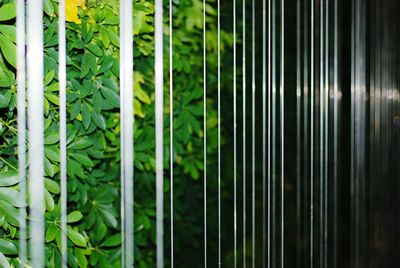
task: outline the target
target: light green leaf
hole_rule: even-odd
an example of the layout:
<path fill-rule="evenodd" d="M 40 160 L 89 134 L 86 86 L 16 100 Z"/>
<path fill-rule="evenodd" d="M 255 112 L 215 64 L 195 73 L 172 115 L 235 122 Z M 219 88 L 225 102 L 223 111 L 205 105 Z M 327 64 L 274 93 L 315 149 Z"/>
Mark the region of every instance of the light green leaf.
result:
<path fill-rule="evenodd" d="M 45 239 L 46 243 L 48 243 L 54 240 L 55 239 L 58 232 L 58 228 L 53 224 L 49 224 L 49 225 L 46 231 Z"/>
<path fill-rule="evenodd" d="M 92 142 L 86 139 L 80 139 L 82 140 L 77 140 L 71 143 L 68 147 L 68 149 L 77 150 L 86 148 L 92 145 Z"/>
<path fill-rule="evenodd" d="M 19 227 L 19 210 L 16 208 L 15 208 L 8 203 L 2 200 L 0 200 L 0 213 L 4 214 L 7 222 L 16 227 Z"/>
<path fill-rule="evenodd" d="M 82 219 L 83 217 L 82 213 L 79 211 L 74 211 L 70 212 L 67 216 L 67 222 L 69 223 L 73 223 L 78 221 Z"/>
<path fill-rule="evenodd" d="M 19 182 L 20 180 L 18 174 L 18 173 L 19 172 L 11 170 L 13 171 L 5 171 L 1 173 L 0 174 L 0 186 L 10 186 L 15 184 Z"/>
<path fill-rule="evenodd" d="M 82 235 L 78 232 L 74 230 L 70 227 L 68 227 L 67 231 L 67 235 L 70 240 L 76 245 L 82 247 L 86 247 L 86 242 L 84 236 Z"/>
<path fill-rule="evenodd" d="M 46 209 L 51 212 L 52 211 L 54 210 L 55 205 L 54 200 L 50 193 L 45 189 L 44 188 L 45 201 Z"/>
<path fill-rule="evenodd" d="M 12 41 L 2 34 L 0 34 L 0 47 L 2 52 L 8 63 L 10 63 L 15 69 L 16 67 L 16 46 Z"/>
<path fill-rule="evenodd" d="M 16 6 L 15 2 L 13 3 L 4 4 L 4 5 L 0 7 L 0 21 L 4 21 L 12 19 L 16 17 Z"/>
<path fill-rule="evenodd" d="M 57 194 L 61 193 L 60 192 L 60 187 L 57 182 L 56 182 L 53 180 L 46 178 L 45 177 L 44 186 L 45 184 L 45 189 L 52 193 Z"/>
<path fill-rule="evenodd" d="M 0 200 L 3 200 L 7 202 L 11 205 L 15 207 L 22 207 L 25 205 L 24 202 L 21 201 L 19 196 L 19 192 L 11 188 L 7 187 L 1 187 L 0 190 Z"/>

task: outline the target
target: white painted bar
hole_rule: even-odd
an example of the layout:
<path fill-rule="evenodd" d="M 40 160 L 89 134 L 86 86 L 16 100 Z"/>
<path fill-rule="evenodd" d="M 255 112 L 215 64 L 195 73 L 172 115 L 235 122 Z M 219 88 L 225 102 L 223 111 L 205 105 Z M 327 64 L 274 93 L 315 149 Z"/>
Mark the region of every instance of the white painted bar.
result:
<path fill-rule="evenodd" d="M 43 115 L 44 107 L 43 103 L 44 99 L 43 71 L 44 63 L 43 34 L 43 4 L 42 0 L 32 0 L 27 2 L 27 72 L 28 78 L 27 82 L 28 88 L 27 93 L 28 101 L 29 157 L 29 183 L 30 205 L 30 233 L 34 233 L 30 240 L 30 250 L 32 267 L 37 268 L 44 267 L 44 212 L 45 208 L 44 203 L 44 113 Z"/>
<path fill-rule="evenodd" d="M 59 22 L 58 26 L 59 50 L 59 60 L 58 71 L 59 89 L 60 111 L 60 161 L 60 181 L 61 191 L 60 195 L 61 215 L 61 227 L 62 267 L 67 268 L 67 235 L 66 237 L 67 229 L 67 147 L 66 108 L 66 81 L 67 77 L 66 70 L 66 37 L 65 22 L 66 16 L 65 11 L 65 0 L 59 0 Z"/>
<path fill-rule="evenodd" d="M 133 86 L 133 13 L 132 0 L 121 0 L 120 3 L 120 89 L 120 105 L 121 127 L 121 210 L 122 252 L 121 256 L 122 260 L 122 267 L 133 267 L 134 261 L 134 246 L 133 205 L 134 201 L 133 158 L 133 94 L 134 91 Z"/>
<path fill-rule="evenodd" d="M 17 56 L 17 109 L 18 113 L 17 117 L 18 129 L 18 168 L 20 180 L 20 197 L 19 197 L 23 204 L 26 204 L 27 199 L 26 192 L 26 66 L 25 43 L 25 0 L 17 0 L 16 19 L 16 34 Z M 27 259 L 27 238 L 26 215 L 26 207 L 24 206 L 20 212 L 20 236 L 19 240 L 20 244 L 19 251 L 19 256 L 22 263 L 25 263 Z"/>
<path fill-rule="evenodd" d="M 156 133 L 156 205 L 157 245 L 157 268 L 164 268 L 163 245 L 163 201 L 163 148 L 164 144 L 163 115 L 163 4 L 162 0 L 155 0 L 155 107 L 156 125 L 155 129 Z"/>

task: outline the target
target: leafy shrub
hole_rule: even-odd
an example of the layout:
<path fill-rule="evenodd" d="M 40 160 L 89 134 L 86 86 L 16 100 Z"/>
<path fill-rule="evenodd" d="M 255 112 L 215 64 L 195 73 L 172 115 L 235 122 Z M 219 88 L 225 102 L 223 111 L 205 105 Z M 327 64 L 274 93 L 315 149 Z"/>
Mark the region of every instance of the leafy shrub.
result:
<path fill-rule="evenodd" d="M 119 0 L 67 0 L 67 68 L 68 190 L 68 267 L 120 267 L 120 196 L 119 172 L 120 168 L 119 75 Z M 174 73 L 174 173 L 176 185 L 186 185 L 177 189 L 176 196 L 181 196 L 187 187 L 200 184 L 194 181 L 200 178 L 203 170 L 203 137 L 202 122 L 203 118 L 202 43 L 202 4 L 200 0 L 174 1 L 173 69 Z M 134 3 L 134 94 L 135 123 L 134 128 L 135 158 L 135 259 L 137 267 L 153 267 L 155 258 L 155 224 L 154 93 L 154 27 L 153 22 L 154 8 L 153 1 L 139 0 Z M 0 145 L 0 263 L 7 261 L 12 265 L 18 265 L 17 251 L 19 231 L 18 208 L 24 205 L 18 199 L 17 153 L 15 57 L 15 1 L 9 0 L 0 3 Z M 46 262 L 48 267 L 59 267 L 61 259 L 60 253 L 59 160 L 59 107 L 57 73 L 58 50 L 57 27 L 57 1 L 45 0 L 44 29 L 45 61 L 45 142 Z M 207 7 L 208 33 L 207 48 L 209 68 L 216 68 L 216 38 L 214 1 L 210 1 Z M 207 125 L 210 138 L 215 134 L 216 119 L 215 102 L 208 97 Z M 168 95 L 166 82 L 165 125 L 165 168 L 169 167 Z M 214 160 L 216 147 L 215 140 L 210 139 L 207 150 L 209 162 Z M 209 73 L 208 89 L 212 95 L 215 88 L 215 74 Z M 191 209 L 183 205 L 176 209 L 177 217 Z M 180 240 L 191 233 L 195 236 L 196 230 L 187 230 Z M 231 37 L 223 33 L 223 44 Z M 165 180 L 165 192 L 169 191 L 169 183 Z M 168 63 L 164 80 L 168 81 Z M 201 192 L 192 193 L 200 198 Z M 165 63 L 169 56 L 165 52 Z"/>

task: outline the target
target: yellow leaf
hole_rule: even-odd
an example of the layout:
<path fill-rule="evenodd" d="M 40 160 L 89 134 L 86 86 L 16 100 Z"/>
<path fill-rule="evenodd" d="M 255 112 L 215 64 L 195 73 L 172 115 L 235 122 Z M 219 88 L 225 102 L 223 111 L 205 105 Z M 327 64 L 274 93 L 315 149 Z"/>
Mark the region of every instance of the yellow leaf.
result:
<path fill-rule="evenodd" d="M 66 0 L 66 21 L 73 22 L 77 24 L 80 24 L 81 22 L 80 18 L 78 16 L 78 7 L 81 7 L 82 9 L 86 9 L 85 3 L 84 0 Z"/>

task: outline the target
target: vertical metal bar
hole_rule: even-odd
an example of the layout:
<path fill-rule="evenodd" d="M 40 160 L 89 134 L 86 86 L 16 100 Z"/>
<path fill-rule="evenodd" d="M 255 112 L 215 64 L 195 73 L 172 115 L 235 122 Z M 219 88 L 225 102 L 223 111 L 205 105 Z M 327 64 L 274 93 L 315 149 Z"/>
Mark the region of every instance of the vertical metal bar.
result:
<path fill-rule="evenodd" d="M 281 168 L 280 172 L 281 174 L 281 200 L 280 204 L 281 208 L 280 207 L 281 213 L 281 231 L 280 229 L 281 235 L 281 268 L 284 268 L 285 238 L 284 233 L 285 223 L 284 218 L 285 220 L 284 191 L 284 184 L 285 176 L 284 169 L 285 165 L 284 160 L 285 159 L 284 154 L 284 141 L 285 143 L 284 135 L 285 131 L 284 122 L 284 91 L 285 83 L 284 85 L 285 59 L 284 55 L 285 45 L 285 0 L 281 0 L 281 51 L 280 62 L 281 60 L 280 68 L 281 66 L 280 75 L 281 73 L 280 82 L 280 109 L 281 109 L 280 113 L 281 119 L 280 117 L 281 137 L 281 150 L 280 154 L 281 158 L 280 160 Z"/>
<path fill-rule="evenodd" d="M 255 0 L 252 0 L 252 43 L 251 47 L 252 59 L 252 112 L 251 110 L 252 118 L 252 141 L 251 148 L 252 160 L 251 158 L 252 164 L 252 267 L 255 268 L 256 262 L 256 242 L 255 235 L 256 229 L 255 231 L 256 225 L 256 212 L 255 207 L 256 197 L 255 186 L 256 188 L 255 177 L 255 137 L 256 139 L 255 132 L 255 96 L 256 92 L 255 71 L 255 14 Z"/>
<path fill-rule="evenodd" d="M 155 127 L 156 135 L 156 206 L 157 242 L 157 268 L 161 268 L 164 267 L 164 263 L 163 248 L 164 244 L 163 239 L 164 234 L 163 227 L 163 169 L 163 152 L 164 140 L 163 136 L 164 132 L 163 127 L 163 4 L 162 0 L 155 0 L 155 103 L 156 129 Z"/>
<path fill-rule="evenodd" d="M 267 209 L 267 234 L 268 238 L 267 243 L 267 267 L 270 268 L 271 266 L 271 216 L 272 218 L 271 209 L 271 177 L 272 179 L 271 172 L 271 89 L 272 91 L 271 83 L 272 79 L 271 74 L 272 65 L 271 56 L 271 31 L 272 19 L 271 4 L 271 0 L 268 0 L 268 82 L 267 80 L 268 86 L 268 134 L 267 141 L 268 145 L 267 150 L 267 158 L 268 172 L 267 181 L 268 179 L 267 186 L 267 194 L 268 198 Z"/>
<path fill-rule="evenodd" d="M 339 58 L 338 41 L 339 43 L 338 34 L 338 0 L 334 0 L 334 59 L 333 57 L 334 64 L 334 84 L 333 123 L 333 183 L 333 227 L 332 244 L 333 254 L 332 252 L 333 267 L 336 268 L 338 263 L 337 245 L 338 235 L 338 181 L 339 177 L 338 176 L 338 130 L 339 126 L 338 121 L 338 108 L 339 88 L 338 81 L 339 83 L 338 62 Z"/>
<path fill-rule="evenodd" d="M 171 267 L 174 267 L 174 163 L 174 143 L 173 136 L 174 132 L 173 130 L 174 126 L 173 121 L 174 110 L 173 99 L 173 42 L 173 4 L 172 0 L 169 0 L 169 91 L 170 113 L 170 119 L 169 117 L 170 123 L 170 216 L 171 220 L 170 227 L 170 257 Z"/>
<path fill-rule="evenodd" d="M 120 76 L 121 128 L 121 184 L 123 192 L 121 202 L 122 215 L 121 219 L 123 228 L 122 229 L 122 261 L 123 267 L 133 267 L 134 260 L 133 255 L 134 250 L 133 243 L 133 195 L 134 191 L 133 176 L 133 45 L 133 41 L 132 0 L 122 0 L 120 3 L 120 38 L 121 42 L 120 53 Z"/>
<path fill-rule="evenodd" d="M 237 40 L 236 33 L 236 0 L 233 0 L 233 111 L 234 117 L 233 121 L 234 139 L 234 168 L 233 166 L 234 172 L 234 213 L 233 217 L 234 225 L 234 268 L 238 267 L 237 266 L 237 74 L 236 63 L 237 65 L 236 44 Z"/>
<path fill-rule="evenodd" d="M 272 183 L 271 192 L 272 216 L 272 223 L 271 230 L 272 228 L 271 241 L 271 252 L 271 266 L 274 267 L 276 266 L 276 228 L 277 224 L 276 217 L 276 92 L 277 88 L 276 77 L 276 18 L 276 0 L 272 0 L 272 22 L 271 26 L 272 36 L 271 40 L 272 44 L 272 51 L 271 49 L 272 57 L 272 96 L 272 110 L 271 114 L 272 118 L 272 134 L 271 141 L 272 145 L 271 149 L 272 157 L 271 161 Z"/>
<path fill-rule="evenodd" d="M 67 147 L 66 106 L 66 81 L 67 77 L 66 70 L 66 48 L 65 11 L 65 0 L 59 0 L 59 20 L 58 24 L 59 52 L 58 78 L 59 82 L 60 117 L 60 178 L 61 192 L 60 196 L 61 214 L 61 230 L 62 266 L 63 268 L 67 267 L 67 235 L 66 237 L 67 229 Z"/>
<path fill-rule="evenodd" d="M 329 99 L 329 0 L 326 0 L 325 3 L 325 89 L 324 96 L 325 100 L 324 107 L 324 116 L 325 114 L 324 123 L 324 134 L 325 132 L 324 141 L 324 202 L 324 267 L 328 267 L 328 197 L 329 199 L 328 192 L 328 152 L 329 148 L 328 139 L 329 134 L 328 133 L 329 127 L 328 123 L 329 105 L 328 101 Z"/>
<path fill-rule="evenodd" d="M 221 40 L 220 19 L 221 15 L 220 10 L 220 0 L 217 0 L 217 44 L 218 56 L 217 63 L 218 67 L 217 74 L 218 107 L 218 165 L 218 267 L 221 267 L 222 263 L 221 246 L 221 192 Z"/>
<path fill-rule="evenodd" d="M 302 190 L 301 183 L 301 122 L 301 12 L 301 0 L 296 0 L 296 18 L 297 22 L 296 31 L 296 238 L 295 242 L 296 256 L 296 262 L 298 266 L 301 264 L 301 254 L 300 250 L 301 232 L 301 188 Z"/>
<path fill-rule="evenodd" d="M 19 256 L 23 264 L 27 261 L 27 244 L 26 209 L 26 130 L 26 75 L 25 34 L 25 0 L 18 0 L 17 5 L 16 28 L 17 62 L 17 107 L 18 115 L 17 113 L 18 133 L 18 167 L 20 182 L 20 199 L 24 205 L 20 210 L 20 236 L 19 240 L 20 244 L 19 251 Z"/>
<path fill-rule="evenodd" d="M 267 221 L 266 208 L 266 171 L 267 167 L 266 162 L 266 126 L 266 102 L 267 94 L 266 67 L 266 23 L 266 0 L 263 0 L 262 3 L 262 267 L 267 267 L 266 256 L 266 241 L 267 237 L 266 228 Z"/>
<path fill-rule="evenodd" d="M 311 36 L 310 46 L 311 44 L 310 59 L 310 104 L 310 267 L 313 268 L 314 266 L 314 0 L 311 0 L 311 21 L 310 28 Z"/>
<path fill-rule="evenodd" d="M 243 106 L 242 104 L 243 126 L 243 134 L 242 132 L 243 146 L 242 150 L 243 156 L 243 179 L 242 177 L 243 183 L 243 227 L 243 267 L 246 267 L 246 228 L 247 224 L 246 205 L 246 193 L 247 189 L 246 185 L 247 181 L 246 177 L 246 0 L 242 0 L 242 32 L 243 45 L 242 56 L 242 74 L 243 78 L 242 83 L 242 94 L 243 94 L 242 98 Z"/>
<path fill-rule="evenodd" d="M 325 136 L 323 125 L 324 127 L 324 95 L 325 91 L 324 84 L 324 1 L 320 1 L 320 13 L 319 11 L 320 19 L 320 23 L 319 27 L 320 31 L 319 41 L 320 45 L 319 52 L 320 52 L 319 65 L 319 115 L 319 152 L 319 255 L 320 267 L 323 267 L 324 251 L 323 252 L 324 236 L 324 204 L 324 164 L 324 134 Z"/>
<path fill-rule="evenodd" d="M 33 0 L 27 2 L 27 50 L 28 100 L 29 157 L 30 162 L 29 169 L 29 183 L 30 205 L 30 233 L 34 233 L 30 240 L 31 262 L 33 267 L 44 267 L 44 217 L 43 212 L 45 207 L 44 204 L 44 113 L 43 102 L 44 86 L 43 82 L 44 62 L 43 37 L 43 4 L 41 0 Z"/>
<path fill-rule="evenodd" d="M 206 0 L 203 0 L 203 130 L 204 134 L 203 139 L 203 143 L 204 173 L 203 184 L 204 190 L 203 188 L 204 194 L 204 252 L 204 267 L 207 268 L 207 113 L 206 115 L 207 109 L 207 102 L 206 104 L 207 96 L 207 75 L 206 71 L 207 65 L 206 59 L 207 53 L 206 43 L 207 45 L 206 34 Z"/>
<path fill-rule="evenodd" d="M 303 42 L 304 47 L 303 64 L 303 145 L 303 183 L 304 187 L 303 208 L 304 217 L 303 215 L 302 228 L 304 234 L 302 237 L 303 241 L 302 245 L 305 251 L 309 246 L 308 233 L 309 222 L 308 215 L 310 210 L 309 207 L 309 166 L 309 134 L 309 108 L 308 110 L 309 102 L 309 69 L 308 65 L 309 61 L 309 36 L 308 38 L 309 13 L 308 0 L 304 0 L 304 17 L 303 21 L 304 25 L 304 37 Z M 304 267 L 307 266 L 308 257 L 303 257 L 303 261 L 302 263 Z"/>

